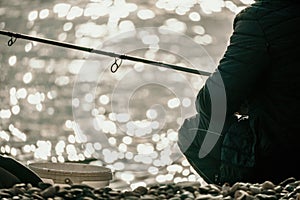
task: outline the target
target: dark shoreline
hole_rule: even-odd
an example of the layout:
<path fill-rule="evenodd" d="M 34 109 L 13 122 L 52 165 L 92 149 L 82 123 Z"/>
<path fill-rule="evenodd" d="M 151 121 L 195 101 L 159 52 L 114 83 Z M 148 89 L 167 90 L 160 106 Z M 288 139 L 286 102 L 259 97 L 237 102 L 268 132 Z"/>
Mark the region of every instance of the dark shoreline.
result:
<path fill-rule="evenodd" d="M 132 190 L 126 190 L 122 191 L 108 187 L 100 188 L 93 188 L 84 184 L 79 184 L 67 186 L 63 186 L 46 183 L 40 183 L 38 187 L 34 187 L 30 184 L 21 183 L 13 186 L 12 188 L 0 189 L 0 196 L 2 200 L 15 199 L 37 199 L 41 200 L 45 199 L 50 200 L 76 199 L 81 200 L 91 200 L 95 199 L 104 200 L 115 200 L 119 199 L 130 200 L 135 200 L 139 199 L 148 200 L 155 199 L 159 200 L 163 199 L 180 200 L 190 200 L 194 199 L 199 200 L 208 200 L 212 199 L 219 200 L 224 199 L 228 200 L 232 199 L 241 200 L 262 200 L 291 199 L 300 200 L 300 180 L 291 177 L 276 185 L 269 181 L 254 184 L 239 182 L 232 185 L 226 184 L 222 186 L 214 185 L 212 184 L 202 185 L 198 182 L 188 182 L 157 184 L 148 185 L 147 187 L 140 186 Z"/>

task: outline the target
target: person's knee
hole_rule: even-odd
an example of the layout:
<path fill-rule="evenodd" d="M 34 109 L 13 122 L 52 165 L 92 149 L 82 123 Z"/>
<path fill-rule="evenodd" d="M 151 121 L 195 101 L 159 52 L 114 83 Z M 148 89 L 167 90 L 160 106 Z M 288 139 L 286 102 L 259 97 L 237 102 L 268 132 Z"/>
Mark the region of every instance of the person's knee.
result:
<path fill-rule="evenodd" d="M 198 152 L 202 143 L 204 136 L 205 135 L 200 134 L 199 129 L 199 114 L 195 115 L 195 116 L 185 119 L 184 122 L 178 131 L 178 146 L 179 146 L 182 153 L 186 154 L 187 152 L 188 151 L 198 149 L 197 153 Z"/>

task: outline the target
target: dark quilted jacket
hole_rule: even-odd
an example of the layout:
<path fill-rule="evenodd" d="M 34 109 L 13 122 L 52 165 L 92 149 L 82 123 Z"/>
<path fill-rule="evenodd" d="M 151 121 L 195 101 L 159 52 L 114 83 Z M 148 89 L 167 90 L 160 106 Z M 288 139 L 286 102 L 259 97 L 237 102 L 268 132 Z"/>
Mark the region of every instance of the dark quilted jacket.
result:
<path fill-rule="evenodd" d="M 257 181 L 265 179 L 279 181 L 287 176 L 295 176 L 300 178 L 300 173 L 296 163 L 300 161 L 299 151 L 300 137 L 300 48 L 300 2 L 291 0 L 259 0 L 238 14 L 234 21 L 234 31 L 230 39 L 230 43 L 224 55 L 219 64 L 217 72 L 212 75 L 198 94 L 196 104 L 199 115 L 199 129 L 208 129 L 208 122 L 211 118 L 211 98 L 222 99 L 221 93 L 211 91 L 215 88 L 221 88 L 222 84 L 215 80 L 219 74 L 222 78 L 226 93 L 226 121 L 247 102 L 250 128 L 255 137 L 255 141 L 249 141 L 253 146 L 255 153 L 255 163 L 256 177 L 252 180 Z M 238 136 L 236 144 L 240 144 L 241 149 L 247 148 L 247 141 L 239 141 Z M 197 138 L 194 142 L 200 149 L 203 137 Z M 220 114 L 220 123 L 223 119 Z"/>

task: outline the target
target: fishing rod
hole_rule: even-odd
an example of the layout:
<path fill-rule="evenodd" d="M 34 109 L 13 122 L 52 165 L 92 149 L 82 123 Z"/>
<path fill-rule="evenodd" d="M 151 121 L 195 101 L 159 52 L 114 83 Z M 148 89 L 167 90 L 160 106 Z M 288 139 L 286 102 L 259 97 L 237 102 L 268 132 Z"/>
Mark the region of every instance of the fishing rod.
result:
<path fill-rule="evenodd" d="M 170 64 L 156 61 L 128 55 L 124 54 L 120 54 L 112 52 L 95 49 L 64 42 L 38 37 L 36 37 L 28 35 L 4 30 L 0 30 L 0 34 L 3 35 L 11 37 L 8 41 L 8 46 L 12 46 L 16 41 L 18 38 L 26 40 L 38 42 L 56 46 L 72 49 L 91 53 L 98 54 L 115 58 L 115 61 L 111 67 L 111 72 L 114 73 L 117 71 L 120 66 L 122 62 L 122 60 L 128 60 L 152 65 L 167 68 L 185 72 L 200 75 L 206 76 L 210 76 L 211 73 L 209 72 L 193 69 L 181 66 L 175 65 Z M 120 60 L 119 62 L 118 64 L 118 60 Z"/>

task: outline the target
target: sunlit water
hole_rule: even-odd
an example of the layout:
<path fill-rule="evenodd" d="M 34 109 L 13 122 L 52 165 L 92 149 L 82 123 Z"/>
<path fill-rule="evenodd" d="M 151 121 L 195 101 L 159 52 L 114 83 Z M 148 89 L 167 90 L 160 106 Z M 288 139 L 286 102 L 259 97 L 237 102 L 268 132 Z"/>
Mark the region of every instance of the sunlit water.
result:
<path fill-rule="evenodd" d="M 85 101 L 95 103 L 95 108 L 82 108 L 89 110 L 94 117 L 94 128 L 104 133 L 107 138 L 108 146 L 99 140 L 95 140 L 87 135 L 76 134 L 77 124 L 73 117 L 72 108 L 80 106 L 80 100 L 72 97 L 72 92 L 77 76 L 89 55 L 85 53 L 18 39 L 12 47 L 6 47 L 8 37 L 0 36 L 1 47 L 0 80 L 0 153 L 12 156 L 25 163 L 36 161 L 67 162 L 87 162 L 93 159 L 92 164 L 107 166 L 114 171 L 113 185 L 120 188 L 135 187 L 156 182 L 202 181 L 201 177 L 196 174 L 185 159 L 180 155 L 171 156 L 172 148 L 177 140 L 177 130 L 182 122 L 180 111 L 182 107 L 193 109 L 193 99 L 188 96 L 179 98 L 164 88 L 156 85 L 150 85 L 134 92 L 131 98 L 130 112 L 113 113 L 112 91 L 117 79 L 108 78 L 95 95 L 89 93 L 84 97 Z M 232 1 L 210 0 L 182 0 L 132 1 L 118 0 L 65 1 L 57 0 L 50 3 L 46 2 L 35 3 L 30 1 L 14 1 L 9 0 L 0 2 L 0 28 L 21 33 L 72 43 L 93 48 L 98 47 L 109 38 L 122 32 L 130 31 L 143 27 L 155 27 L 168 28 L 191 37 L 195 42 L 207 49 L 211 57 L 217 62 L 225 48 L 231 28 L 232 17 L 252 1 L 248 0 Z M 159 52 L 143 52 L 142 56 L 151 59 L 156 58 L 168 62 L 178 64 L 177 58 L 171 55 L 164 55 Z M 195 93 L 199 90 L 205 79 L 196 77 L 192 75 L 183 75 L 192 82 L 192 87 Z M 142 64 L 124 64 L 124 66 L 145 74 L 149 73 Z M 161 72 L 165 78 L 172 80 L 172 73 Z M 166 121 L 162 123 L 158 120 L 163 113 Z M 217 25 L 224 21 L 223 30 Z M 127 81 L 135 85 L 135 78 Z M 156 39 L 152 36 L 144 41 Z"/>

